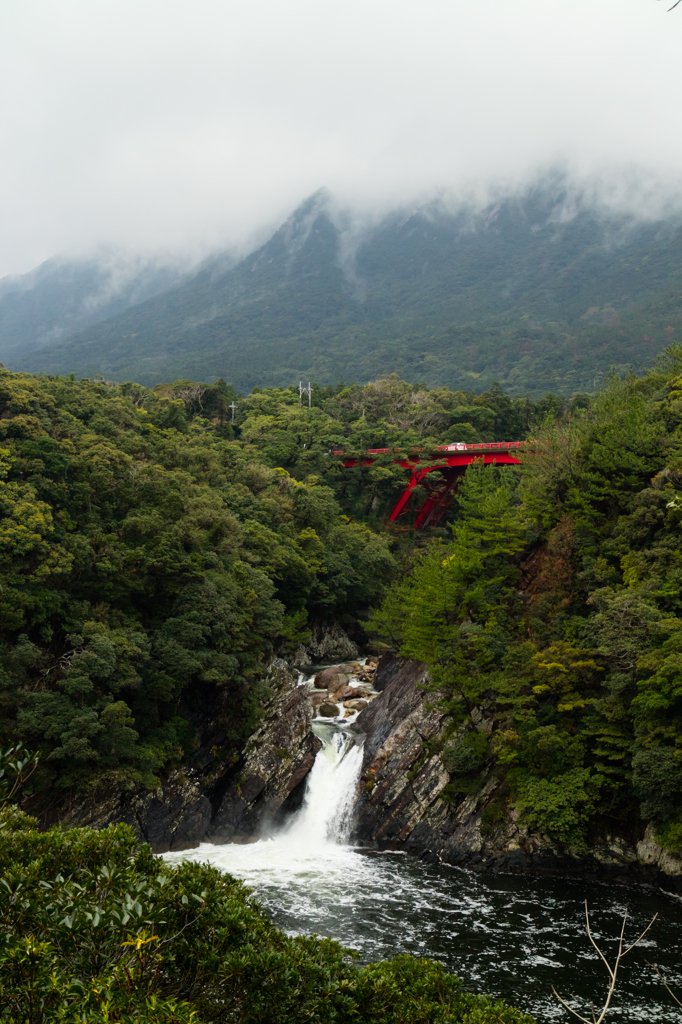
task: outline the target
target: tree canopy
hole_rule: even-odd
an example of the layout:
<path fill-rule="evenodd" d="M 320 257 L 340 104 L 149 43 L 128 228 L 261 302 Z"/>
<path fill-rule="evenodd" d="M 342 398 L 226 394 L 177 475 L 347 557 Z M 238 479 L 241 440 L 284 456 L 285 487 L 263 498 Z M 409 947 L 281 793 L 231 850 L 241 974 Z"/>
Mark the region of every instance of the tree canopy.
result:
<path fill-rule="evenodd" d="M 205 864 L 186 863 L 175 867 L 152 856 L 149 846 L 138 846 L 131 830 L 121 824 L 98 832 L 88 829 L 37 831 L 34 821 L 17 811 L 0 812 L 0 919 L 0 1017 L 9 1024 L 212 1024 L 238 1021 L 243 1024 L 357 1024 L 532 1024 L 532 1018 L 491 998 L 465 993 L 459 981 L 436 962 L 404 956 L 362 967 L 355 964 L 355 955 L 329 939 L 287 935 L 271 924 L 243 884 Z"/>
<path fill-rule="evenodd" d="M 34 785 L 46 800 L 69 789 L 157 785 L 164 771 L 189 756 L 198 742 L 191 714 L 201 700 L 215 705 L 226 725 L 225 757 L 253 731 L 264 694 L 265 668 L 275 655 L 289 655 L 309 637 L 311 625 L 346 621 L 381 601 L 386 585 L 399 573 L 400 551 L 382 527 L 386 512 L 404 486 L 404 471 L 389 457 L 371 466 L 345 470 L 330 450 L 437 443 L 454 436 L 475 439 L 523 435 L 542 406 L 505 396 L 499 388 L 480 396 L 405 384 L 393 375 L 365 386 L 313 387 L 311 410 L 299 403 L 298 389 L 258 389 L 241 398 L 223 380 L 212 386 L 185 379 L 148 389 L 135 384 L 15 374 L 0 370 L 0 742 L 23 740 L 43 754 Z"/>
<path fill-rule="evenodd" d="M 647 821 L 655 821 L 663 845 L 682 851 L 682 605 L 679 594 L 682 559 L 682 499 L 675 490 L 682 482 L 682 349 L 670 349 L 644 377 L 613 375 L 606 388 L 582 408 L 546 419 L 540 442 L 518 470 L 471 468 L 460 491 L 450 540 L 438 540 L 419 553 L 409 572 L 396 581 L 374 618 L 374 627 L 404 654 L 427 662 L 452 724 L 443 757 L 450 771 L 449 798 L 480 789 L 482 772 L 497 778 L 494 800 L 484 813 L 491 828 L 513 804 L 527 825 L 565 844 L 579 846 L 608 830 L 638 840 Z M 481 710 L 495 722 L 490 740 L 475 727 Z"/>

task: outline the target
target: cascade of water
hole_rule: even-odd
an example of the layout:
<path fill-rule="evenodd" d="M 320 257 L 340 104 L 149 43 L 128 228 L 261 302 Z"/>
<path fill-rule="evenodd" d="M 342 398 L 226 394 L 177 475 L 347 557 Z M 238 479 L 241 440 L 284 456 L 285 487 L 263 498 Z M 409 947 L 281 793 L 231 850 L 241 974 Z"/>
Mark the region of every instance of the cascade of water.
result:
<path fill-rule="evenodd" d="M 323 743 L 307 779 L 303 805 L 273 837 L 249 844 L 202 845 L 194 850 L 165 854 L 165 859 L 176 863 L 186 859 L 209 862 L 252 886 L 269 915 L 290 934 L 313 933 L 328 935 L 361 951 L 364 960 L 374 960 L 405 952 L 434 956 L 463 977 L 473 979 L 476 988 L 489 989 L 549 1021 L 561 1014 L 549 994 L 558 969 L 569 973 L 561 988 L 570 991 L 576 977 L 585 995 L 602 982 L 590 974 L 590 961 L 580 960 L 582 973 L 576 976 L 575 963 L 584 948 L 576 945 L 575 914 L 586 894 L 591 906 L 620 918 L 623 889 L 586 882 L 498 876 L 487 880 L 452 867 L 425 865 L 403 856 L 368 856 L 348 844 L 362 760 L 362 746 L 357 744 L 351 724 L 342 711 L 335 720 L 315 719 L 311 727 Z M 661 946 L 655 957 L 669 955 L 669 975 L 674 976 L 680 947 L 676 898 L 633 890 L 627 896 L 642 927 L 660 905 L 661 917 L 653 944 Z M 627 996 L 627 1020 L 673 1022 L 650 983 L 648 967 L 636 973 L 634 961 Z M 310 684 L 310 679 L 302 675 L 298 685 Z M 614 1024 L 623 1019 L 615 1007 Z"/>
<path fill-rule="evenodd" d="M 286 886 L 293 877 L 311 877 L 319 872 L 320 866 L 357 874 L 361 869 L 356 862 L 361 857 L 347 845 L 352 825 L 352 815 L 362 763 L 362 747 L 351 732 L 336 722 L 316 720 L 312 727 L 323 743 L 308 776 L 303 805 L 282 829 L 270 838 L 246 845 L 230 844 L 215 846 L 205 843 L 192 852 L 164 855 L 171 861 L 208 858 L 216 866 L 249 882 L 268 878 Z"/>
<path fill-rule="evenodd" d="M 362 765 L 362 736 L 353 732 L 351 727 L 356 714 L 347 719 L 342 711 L 336 719 L 316 718 L 311 728 L 322 744 L 308 777 L 302 806 L 275 834 L 254 843 L 214 845 L 203 842 L 196 850 L 180 853 L 169 853 L 164 856 L 172 862 L 188 859 L 210 860 L 214 865 L 248 882 L 261 883 L 267 878 L 276 886 L 288 887 L 293 879 L 328 879 L 331 886 L 330 899 L 334 886 L 333 877 L 357 876 L 363 872 L 364 858 L 348 845 L 353 823 L 353 812 Z M 298 685 L 310 685 L 311 679 L 301 674 Z M 324 865 L 324 875 L 319 874 Z"/>
<path fill-rule="evenodd" d="M 339 843 L 347 842 L 352 824 L 352 813 L 362 761 L 362 749 L 353 735 L 333 724 L 316 721 L 311 728 L 323 743 L 308 777 L 303 806 L 284 831 L 281 838 L 292 843 L 318 847 L 330 842 Z"/>

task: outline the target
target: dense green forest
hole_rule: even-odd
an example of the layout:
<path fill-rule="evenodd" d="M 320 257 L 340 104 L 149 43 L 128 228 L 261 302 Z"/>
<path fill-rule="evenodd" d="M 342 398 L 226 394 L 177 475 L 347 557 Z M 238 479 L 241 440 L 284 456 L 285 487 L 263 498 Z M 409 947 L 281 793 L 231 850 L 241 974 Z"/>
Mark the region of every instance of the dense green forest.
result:
<path fill-rule="evenodd" d="M 382 530 L 385 507 L 403 488 L 403 472 L 391 462 L 345 471 L 328 451 L 336 446 L 358 453 L 371 444 L 426 445 L 451 437 L 522 436 L 541 409 L 496 391 L 480 396 L 414 388 L 393 376 L 364 387 L 315 388 L 312 408 L 301 406 L 294 390 L 256 390 L 245 399 L 221 382 L 209 388 L 187 380 L 149 390 L 136 385 L 0 373 L 0 523 L 1 563 L 0 748 L 21 739 L 41 757 L 22 794 L 39 811 L 75 790 L 91 790 L 95 798 L 114 787 L 157 786 L 168 768 L 187 759 L 196 743 L 188 708 L 197 693 L 219 705 L 228 729 L 224 755 L 229 756 L 252 731 L 266 687 L 265 669 L 273 655 L 288 655 L 316 623 L 354 620 L 359 610 L 378 604 L 412 548 L 408 539 L 397 542 Z M 359 967 L 351 953 L 330 940 L 288 936 L 273 926 L 239 882 L 203 864 L 165 865 L 122 824 L 99 832 L 85 829 L 38 831 L 34 820 L 3 804 L 14 757 L 0 753 L 0 1016 L 10 1024 L 133 1024 L 200 1024 L 238 1020 L 247 1024 L 353 1024 L 532 1024 L 530 1018 L 491 999 L 463 992 L 457 979 L 436 963 L 404 957 Z"/>
<path fill-rule="evenodd" d="M 298 389 L 258 389 L 239 397 L 231 386 L 182 380 L 155 387 L 0 372 L 0 748 L 22 741 L 41 756 L 21 798 L 37 813 L 64 803 L 70 793 L 156 786 L 194 751 L 193 701 L 215 701 L 227 728 L 222 756 L 230 757 L 257 723 L 273 656 L 290 657 L 315 626 L 340 622 L 379 649 L 389 647 L 425 661 L 449 724 L 436 746 L 451 777 L 443 798 L 456 802 L 495 778 L 494 796 L 483 812 L 483 829 L 494 829 L 513 809 L 527 826 L 578 849 L 606 832 L 636 839 L 651 820 L 662 845 L 682 851 L 682 348 L 672 348 L 643 376 L 615 373 L 594 396 L 510 398 L 498 386 L 480 394 L 405 383 L 395 374 L 364 385 L 313 387 L 311 409 L 299 401 Z M 439 965 L 404 957 L 363 968 L 330 940 L 289 937 L 272 926 L 240 884 L 203 864 L 164 865 L 126 829 L 38 831 L 34 820 L 6 805 L 5 775 L 0 781 L 0 1016 L 11 1022 L 94 1024 L 145 1020 L 166 1024 L 228 1020 L 472 1024 L 521 1023 L 529 1017 L 466 992 Z M 332 452 L 495 440 L 529 440 L 518 468 L 471 467 L 440 529 L 419 534 L 384 530 L 385 517 L 406 481 L 392 454 L 346 469 Z M 495 727 L 480 730 L 481 712 Z"/>
<path fill-rule="evenodd" d="M 245 392 L 255 385 L 281 386 L 303 379 L 328 383 L 349 378 L 365 382 L 391 370 L 410 382 L 482 392 L 498 380 L 508 393 L 540 397 L 549 390 L 565 395 L 600 388 L 610 366 L 648 365 L 661 349 L 681 336 L 682 229 L 677 214 L 650 221 L 608 207 L 563 174 L 553 173 L 520 191 L 499 195 L 486 206 L 446 199 L 394 211 L 374 224 L 339 214 L 329 196 L 321 192 L 306 200 L 265 244 L 237 263 L 226 254 L 211 258 L 192 276 L 159 295 L 74 333 L 79 317 L 60 318 L 57 334 L 35 330 L 35 309 L 56 305 L 51 291 L 24 291 L 21 308 L 12 296 L 0 304 L 0 321 L 7 305 L 2 358 L 12 369 L 140 381 L 146 385 L 179 377 L 213 381 L 220 375 Z M 83 309 L 99 308 L 96 302 L 84 301 Z M 61 339 L 46 345 L 45 336 Z"/>
<path fill-rule="evenodd" d="M 227 733 L 225 757 L 252 732 L 264 694 L 264 671 L 273 655 L 290 655 L 310 634 L 311 623 L 354 623 L 358 612 L 380 602 L 387 584 L 400 572 L 401 553 L 383 529 L 384 512 L 404 487 L 404 472 L 388 457 L 371 467 L 345 470 L 329 452 L 336 447 L 358 452 L 371 445 L 430 443 L 454 436 L 471 439 L 524 434 L 537 408 L 525 400 L 510 400 L 498 390 L 481 396 L 418 389 L 390 377 L 366 387 L 314 389 L 312 409 L 300 406 L 297 390 L 257 390 L 236 402 L 236 422 L 230 423 L 235 392 L 223 383 L 208 387 L 185 380 L 151 390 L 138 386 L 0 372 L 0 540 L 2 555 L 0 574 L 0 745 L 18 737 L 43 754 L 34 789 L 45 797 L 74 789 L 156 785 L 162 772 L 191 753 L 197 740 L 188 722 L 198 701 L 219 702 Z"/>
<path fill-rule="evenodd" d="M 644 378 L 614 376 L 588 406 L 544 422 L 540 442 L 528 447 L 521 471 L 471 468 L 459 493 L 452 540 L 437 540 L 419 555 L 410 571 L 395 583 L 373 623 L 405 654 L 426 661 L 451 718 L 451 736 L 441 751 L 451 779 L 446 796 L 454 800 L 480 789 L 482 776 L 492 772 L 498 780 L 494 801 L 484 810 L 485 827 L 492 828 L 514 806 L 525 824 L 567 845 L 580 846 L 608 832 L 637 840 L 645 822 L 654 821 L 664 847 L 682 852 L 682 626 L 680 588 L 682 561 L 682 476 L 682 349 L 669 350 Z M 482 708 L 496 717 L 492 739 L 474 727 L 471 711 Z"/>
<path fill-rule="evenodd" d="M 208 386 L 182 380 L 150 390 L 136 385 L 1 373 L 2 651 L 0 743 L 20 738 L 43 756 L 33 782 L 38 803 L 70 791 L 157 784 L 165 771 L 191 754 L 197 741 L 190 722 L 193 701 L 219 699 L 227 730 L 225 757 L 255 726 L 264 693 L 265 668 L 273 656 L 291 656 L 316 625 L 336 622 L 357 630 L 371 608 L 373 639 L 428 662 L 452 723 L 443 756 L 451 776 L 448 794 L 453 801 L 474 790 L 488 772 L 499 780 L 494 802 L 485 810 L 490 828 L 514 805 L 529 825 L 560 841 L 578 846 L 606 828 L 635 838 L 652 819 L 669 849 L 682 849 L 681 623 L 679 589 L 682 543 L 681 352 L 673 347 L 643 376 L 614 374 L 600 394 L 570 400 L 509 398 L 498 387 L 479 395 L 407 384 L 394 375 L 363 385 L 314 388 L 312 409 L 300 404 L 297 389 L 257 389 L 243 398 L 222 382 Z M 392 454 L 346 470 L 332 452 L 523 437 L 535 438 L 518 469 L 471 468 L 442 529 L 422 534 L 385 531 L 384 520 L 406 481 Z M 471 711 L 482 707 L 496 722 L 491 740 L 472 727 Z"/>

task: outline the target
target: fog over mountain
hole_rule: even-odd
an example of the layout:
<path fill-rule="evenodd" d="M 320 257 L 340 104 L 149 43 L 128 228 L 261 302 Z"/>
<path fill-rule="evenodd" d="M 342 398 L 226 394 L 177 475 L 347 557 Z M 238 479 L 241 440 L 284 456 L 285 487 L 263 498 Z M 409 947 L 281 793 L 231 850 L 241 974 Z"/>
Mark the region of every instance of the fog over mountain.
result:
<path fill-rule="evenodd" d="M 0 276 L 0 344 L 0 358 L 13 368 L 137 378 L 150 383 L 175 375 L 230 378 L 241 388 L 308 377 L 322 381 L 396 371 L 409 378 L 482 387 L 497 378 L 514 390 L 591 388 L 611 366 L 647 361 L 676 332 L 677 214 L 682 187 L 682 136 L 677 132 L 682 12 L 645 0 L 576 0 L 559 6 L 542 0 L 329 0 L 253 0 L 249 5 L 226 0 L 98 0 L 26 0 L 0 8 L 0 139 Z"/>
<path fill-rule="evenodd" d="M 155 383 L 176 377 L 212 381 L 221 376 L 242 390 L 312 378 L 320 383 L 367 379 L 394 371 L 409 380 L 480 390 L 497 381 L 514 393 L 594 391 L 610 368 L 649 363 L 664 346 L 682 335 L 682 212 L 668 201 L 657 206 L 649 195 L 649 217 L 635 216 L 617 188 L 606 196 L 555 171 L 523 189 L 481 199 L 441 197 L 397 209 L 374 222 L 338 205 L 324 189 L 303 202 L 264 244 L 235 264 L 232 256 L 216 255 L 163 291 L 132 306 L 133 284 L 115 300 L 124 306 L 56 343 L 15 347 L 8 364 L 13 369 Z"/>
<path fill-rule="evenodd" d="M 202 257 L 230 246 L 253 247 L 254 232 L 276 228 L 303 198 L 325 185 L 343 204 L 376 216 L 431 194 L 500 180 L 516 188 L 539 168 L 563 161 L 581 175 L 637 166 L 665 182 L 679 182 L 682 171 L 682 138 L 677 130 L 682 16 L 651 0 L 575 0 L 562 4 L 536 0 L 328 0 L 252 0 L 248 5 L 231 0 L 97 0 L 25 0 L 0 6 L 0 137 L 4 143 L 0 174 L 0 276 L 27 272 L 58 252 L 87 254 L 103 244 L 134 252 L 172 251 Z"/>
<path fill-rule="evenodd" d="M 191 272 L 192 259 L 141 257 L 110 249 L 97 251 L 86 257 L 55 256 L 28 273 L 0 278 L 0 360 L 10 359 L 14 353 L 26 352 L 60 341 L 86 326 L 95 323 L 166 290 Z"/>

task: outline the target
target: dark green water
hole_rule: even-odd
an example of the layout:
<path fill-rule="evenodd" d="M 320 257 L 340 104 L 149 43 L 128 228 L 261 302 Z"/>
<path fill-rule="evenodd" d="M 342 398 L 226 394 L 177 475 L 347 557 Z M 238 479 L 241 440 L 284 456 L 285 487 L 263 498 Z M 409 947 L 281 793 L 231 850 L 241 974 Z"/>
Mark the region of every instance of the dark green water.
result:
<path fill-rule="evenodd" d="M 682 1009 L 676 1008 L 646 961 L 659 964 L 682 997 L 682 903 L 678 898 L 642 887 L 631 888 L 563 880 L 531 880 L 510 876 L 477 876 L 454 868 L 426 866 L 405 856 L 368 854 L 345 847 L 327 847 L 293 855 L 276 840 L 245 847 L 204 845 L 190 854 L 243 878 L 254 890 L 276 924 L 291 933 L 318 933 L 358 950 L 363 960 L 383 959 L 401 952 L 438 959 L 461 978 L 467 989 L 494 994 L 532 1014 L 541 1022 L 572 1019 L 552 996 L 551 986 L 586 1016 L 590 999 L 601 1006 L 606 988 L 606 971 L 586 938 L 583 901 L 589 902 L 594 934 L 607 956 L 614 950 L 625 906 L 629 908 L 627 935 L 634 939 L 656 912 L 660 916 L 644 941 L 623 960 L 616 996 L 607 1021 L 620 1023 L 630 1021 L 682 1022 Z"/>
<path fill-rule="evenodd" d="M 632 942 L 656 913 L 658 918 L 643 942 L 624 959 L 608 1024 L 643 1021 L 682 1024 L 682 1008 L 677 1008 L 646 961 L 659 964 L 682 1000 L 682 900 L 658 890 L 562 880 L 539 880 L 508 876 L 479 876 L 456 868 L 426 865 L 405 855 L 371 853 L 346 844 L 362 753 L 351 736 L 322 722 L 317 729 L 324 741 L 309 777 L 304 806 L 275 837 L 248 845 L 204 845 L 187 853 L 165 855 L 171 862 L 187 858 L 206 860 L 250 885 L 275 923 L 290 933 L 318 933 L 357 950 L 365 962 L 405 953 L 437 959 L 460 977 L 468 990 L 499 996 L 545 1022 L 575 1020 L 552 997 L 552 984 L 566 1000 L 588 1018 L 590 1000 L 601 1008 L 607 988 L 607 973 L 585 933 L 584 899 L 588 899 L 594 935 L 609 960 L 615 950 L 625 908 L 630 909 L 626 937 Z"/>

